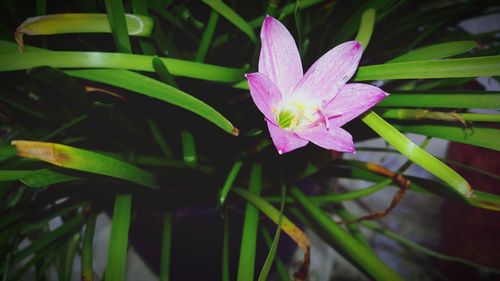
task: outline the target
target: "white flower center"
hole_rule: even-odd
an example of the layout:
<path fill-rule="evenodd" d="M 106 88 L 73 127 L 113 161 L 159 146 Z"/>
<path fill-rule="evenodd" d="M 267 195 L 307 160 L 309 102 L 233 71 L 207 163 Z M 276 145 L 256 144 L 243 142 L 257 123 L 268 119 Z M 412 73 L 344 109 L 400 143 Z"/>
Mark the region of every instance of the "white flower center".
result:
<path fill-rule="evenodd" d="M 320 111 L 320 106 L 318 102 L 304 99 L 293 99 L 283 103 L 280 110 L 275 110 L 276 120 L 280 127 L 291 130 L 303 128 L 312 124 L 316 122 L 318 119 L 323 117 Z"/>

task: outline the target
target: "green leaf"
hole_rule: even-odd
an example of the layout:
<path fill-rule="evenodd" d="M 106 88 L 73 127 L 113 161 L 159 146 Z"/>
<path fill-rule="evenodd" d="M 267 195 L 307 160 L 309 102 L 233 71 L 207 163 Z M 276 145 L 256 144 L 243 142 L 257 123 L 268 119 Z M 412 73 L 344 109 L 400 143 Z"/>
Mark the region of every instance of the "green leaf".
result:
<path fill-rule="evenodd" d="M 85 230 L 83 238 L 81 256 L 81 281 L 94 281 L 93 263 L 93 245 L 94 237 L 96 222 L 96 214 L 91 214 L 86 224 Z"/>
<path fill-rule="evenodd" d="M 228 194 L 243 164 L 243 161 L 236 161 L 232 167 L 221 190 L 219 197 L 219 202 L 220 206 L 223 206 L 227 197 Z"/>
<path fill-rule="evenodd" d="M 203 62 L 205 59 L 208 50 L 211 44 L 213 35 L 214 34 L 217 23 L 219 17 L 219 13 L 214 10 L 212 10 L 207 24 L 204 32 L 196 55 L 196 59 L 194 59 L 198 62 Z"/>
<path fill-rule="evenodd" d="M 250 280 L 254 280 L 254 271 L 257 235 L 259 216 L 259 212 L 257 208 L 249 202 L 246 206 L 243 226 L 243 230 L 241 244 L 238 267 L 237 280 L 239 281 Z M 262 188 L 262 164 L 255 164 L 251 167 L 249 187 L 249 193 L 259 195 Z"/>
<path fill-rule="evenodd" d="M 36 188 L 45 187 L 54 184 L 71 181 L 77 180 L 80 178 L 73 176 L 66 175 L 47 169 L 41 169 L 37 170 L 0 170 L 0 182 L 18 180 L 30 187 Z"/>
<path fill-rule="evenodd" d="M 16 29 L 16 40 L 22 48 L 23 45 L 22 35 L 48 35 L 74 33 L 110 33 L 111 29 L 106 14 L 64 13 L 66 14 L 55 14 L 33 17 L 27 19 Z M 128 35 L 137 36 L 150 36 L 153 26 L 153 22 L 151 18 L 147 16 L 125 14 L 125 19 Z"/>
<path fill-rule="evenodd" d="M 228 120 L 212 107 L 200 100 L 178 89 L 156 80 L 134 72 L 123 70 L 80 70 L 76 71 L 67 71 L 66 73 L 75 77 L 86 79 L 111 85 L 122 88 L 145 95 L 149 97 L 161 100 L 188 110 L 197 114 L 218 126 L 225 131 L 234 135 L 238 135 L 239 131 Z"/>
<path fill-rule="evenodd" d="M 125 14 L 122 0 L 104 0 L 105 3 L 109 25 L 111 29 L 117 50 L 124 53 L 132 53 L 132 49 L 128 33 L 127 23 L 125 19 Z"/>
<path fill-rule="evenodd" d="M 173 159 L 174 157 L 171 149 L 167 142 L 164 138 L 162 134 L 156 124 L 153 120 L 148 118 L 147 120 L 149 128 L 153 136 L 160 147 L 160 148 L 164 155 L 167 159 Z"/>
<path fill-rule="evenodd" d="M 465 122 L 500 122 L 500 114 L 487 114 L 465 113 L 446 112 L 438 111 L 434 111 L 418 109 L 413 109 L 398 108 L 394 109 L 380 110 L 375 111 L 380 114 L 381 117 L 390 119 L 403 120 L 429 120 L 444 121 L 465 124 Z"/>
<path fill-rule="evenodd" d="M 442 43 L 424 47 L 418 49 L 402 55 L 391 60 L 385 63 L 409 62 L 414 61 L 421 61 L 439 59 L 457 55 L 467 52 L 471 50 L 477 46 L 477 43 L 474 41 L 456 41 L 450 42 Z"/>
<path fill-rule="evenodd" d="M 361 226 L 362 226 L 381 234 L 390 239 L 402 245 L 411 249 L 438 259 L 454 262 L 470 266 L 486 272 L 493 272 L 500 275 L 500 270 L 481 265 L 468 260 L 457 257 L 446 255 L 438 252 L 431 249 L 418 244 L 402 236 L 397 233 L 385 228 L 383 228 L 372 222 L 366 221 L 360 222 Z"/>
<path fill-rule="evenodd" d="M 360 27 L 356 36 L 356 40 L 361 43 L 363 49 L 366 49 L 371 38 L 373 31 L 375 22 L 376 10 L 372 8 L 368 9 L 367 9 L 362 13 L 361 18 Z"/>
<path fill-rule="evenodd" d="M 201 0 L 206 4 L 216 11 L 222 16 L 224 17 L 239 29 L 246 34 L 250 38 L 252 42 L 257 42 L 256 36 L 254 32 L 252 27 L 240 16 L 232 9 L 220 0 Z"/>
<path fill-rule="evenodd" d="M 437 78 L 467 77 L 496 76 L 500 75 L 500 56 L 487 56 L 485 57 L 478 57 L 454 59 L 432 60 L 407 62 L 391 63 L 376 65 L 372 65 L 360 67 L 354 81 L 380 80 L 399 79 L 414 79 Z"/>
<path fill-rule="evenodd" d="M 393 125 L 399 130 L 404 132 L 415 133 L 440 138 L 452 141 L 474 145 L 495 150 L 500 151 L 500 130 L 492 128 L 473 126 L 469 128 L 465 128 L 458 126 L 432 125 L 424 124 L 419 125 Z"/>
<path fill-rule="evenodd" d="M 128 163 L 91 151 L 55 143 L 17 140 L 11 142 L 16 148 L 20 157 L 33 158 L 69 169 L 71 169 L 108 176 L 133 182 L 147 187 L 158 188 L 158 184 L 154 176 L 147 172 Z"/>
<path fill-rule="evenodd" d="M 418 107 L 441 108 L 468 108 L 491 109 L 500 109 L 500 92 L 490 92 L 486 91 L 476 92 L 467 92 L 459 91 L 457 92 L 393 92 L 387 97 L 377 104 L 377 107 Z"/>
<path fill-rule="evenodd" d="M 407 138 L 396 129 L 384 120 L 374 112 L 371 111 L 362 118 L 362 121 L 368 125 L 373 130 L 382 137 L 397 150 L 403 155 L 418 165 L 442 180 L 448 184 L 453 191 L 457 192 L 463 196 L 468 197 L 472 196 L 472 190 L 468 182 L 461 176 L 452 169 L 442 162 L 415 144 Z"/>
<path fill-rule="evenodd" d="M 109 240 L 108 251 L 105 277 L 105 281 L 125 280 L 126 260 L 128 245 L 128 237 L 131 218 L 132 206 L 132 198 L 130 194 L 116 195 Z"/>
<path fill-rule="evenodd" d="M 23 70 L 39 66 L 50 66 L 58 68 L 101 68 L 124 69 L 153 72 L 154 68 L 151 62 L 153 56 L 126 54 L 98 52 L 69 52 L 65 51 L 57 52 L 34 52 L 17 53 L 0 53 L 0 71 L 8 71 Z M 160 58 L 168 68 L 172 75 L 219 82 L 236 82 L 241 80 L 246 70 L 199 63 L 190 61 L 167 58 Z"/>
<path fill-rule="evenodd" d="M 75 233 L 67 242 L 64 246 L 60 248 L 62 252 L 60 256 L 59 263 L 59 272 L 58 276 L 60 281 L 71 281 L 71 277 L 73 269 L 73 264 L 77 249 L 80 239 L 80 233 Z"/>
<path fill-rule="evenodd" d="M 58 241 L 64 237 L 77 230 L 83 223 L 83 216 L 79 215 L 67 221 L 62 225 L 56 229 L 47 233 L 35 240 L 28 246 L 15 254 L 13 260 L 13 264 L 21 261 L 25 258 L 42 250 L 46 247 Z"/>
<path fill-rule="evenodd" d="M 375 255 L 373 254 L 372 250 L 368 248 L 353 237 L 327 215 L 311 201 L 298 188 L 293 187 L 290 192 L 294 199 L 304 212 L 305 216 L 312 225 L 318 229 L 318 233 L 322 235 L 325 242 L 339 249 L 340 253 L 349 260 L 358 266 L 372 278 L 376 280 L 404 280 L 397 273 L 390 268 Z"/>
<path fill-rule="evenodd" d="M 271 268 L 273 262 L 275 258 L 281 232 L 283 218 L 283 214 L 285 205 L 286 191 L 286 185 L 282 183 L 281 186 L 281 193 L 280 212 L 277 224 L 275 235 L 268 254 L 258 278 L 258 281 L 266 281 Z"/>

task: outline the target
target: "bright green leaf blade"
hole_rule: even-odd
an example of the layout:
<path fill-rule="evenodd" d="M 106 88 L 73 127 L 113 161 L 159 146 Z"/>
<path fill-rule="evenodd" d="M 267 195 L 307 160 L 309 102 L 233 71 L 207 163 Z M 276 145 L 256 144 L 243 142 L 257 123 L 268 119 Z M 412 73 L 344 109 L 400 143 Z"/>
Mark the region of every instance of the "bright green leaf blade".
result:
<path fill-rule="evenodd" d="M 442 43 L 424 47 L 410 52 L 402 55 L 385 63 L 409 62 L 412 61 L 423 61 L 428 60 L 439 59 L 457 55 L 467 52 L 471 50 L 477 46 L 477 43 L 474 41 L 456 41 L 450 42 Z"/>
<path fill-rule="evenodd" d="M 486 57 L 478 57 L 454 59 L 433 60 L 410 62 L 405 62 L 364 66 L 359 68 L 358 72 L 354 80 L 357 81 L 380 80 L 399 79 L 414 79 L 437 78 L 467 77 L 496 76 L 500 75 L 500 56 L 488 56 Z"/>
<path fill-rule="evenodd" d="M 491 109 L 500 109 L 500 92 L 490 92 L 486 91 L 480 92 L 463 92 L 393 92 L 387 97 L 377 104 L 377 107 L 419 107 L 442 108 L 468 108 Z"/>
<path fill-rule="evenodd" d="M 92 214 L 87 221 L 85 230 L 83 238 L 81 254 L 81 281 L 94 281 L 93 266 L 93 245 L 94 237 L 96 222 L 96 215 Z"/>
<path fill-rule="evenodd" d="M 232 167 L 228 175 L 220 193 L 219 199 L 219 203 L 222 207 L 224 205 L 225 201 L 230 190 L 243 164 L 243 161 L 236 161 Z"/>
<path fill-rule="evenodd" d="M 54 184 L 71 181 L 80 179 L 78 177 L 66 175 L 52 171 L 48 169 L 41 169 L 37 170 L 0 170 L 0 182 L 7 181 L 11 181 L 18 180 L 30 187 L 36 188 L 49 186 Z"/>
<path fill-rule="evenodd" d="M 55 143 L 16 140 L 11 143 L 16 146 L 17 152 L 19 157 L 33 158 L 66 168 L 108 176 L 133 182 L 147 187 L 158 188 L 158 184 L 154 176 L 147 172 L 128 163 L 91 151 Z"/>
<path fill-rule="evenodd" d="M 125 17 L 124 9 L 122 0 L 104 0 L 106 8 L 108 21 L 112 32 L 116 47 L 119 52 L 126 53 L 132 53 L 132 49 L 128 32 L 127 23 Z"/>
<path fill-rule="evenodd" d="M 258 281 L 266 281 L 268 277 L 271 267 L 276 255 L 277 248 L 279 243 L 282 226 L 284 207 L 285 207 L 286 189 L 286 185 L 282 183 L 281 187 L 280 212 L 279 216 L 276 230 L 274 238 L 271 245 L 270 249 L 263 266 L 258 278 Z"/>
<path fill-rule="evenodd" d="M 125 280 L 126 260 L 128 245 L 128 237 L 131 218 L 132 206 L 132 198 L 130 194 L 126 194 L 122 195 L 117 195 L 115 201 L 111 227 L 111 232 L 109 238 L 109 242 L 107 260 L 105 277 L 105 281 Z"/>
<path fill-rule="evenodd" d="M 376 110 L 377 113 L 383 118 L 393 119 L 398 120 L 429 120 L 444 121 L 462 124 L 465 124 L 465 122 L 500 122 L 500 114 L 490 114 L 468 113 L 460 113 L 450 112 L 436 111 L 417 109 L 396 108 L 394 109 Z"/>
<path fill-rule="evenodd" d="M 239 258 L 237 278 L 238 281 L 253 280 L 254 278 L 254 271 L 258 224 L 259 218 L 259 212 L 257 208 L 249 202 L 246 206 L 243 226 L 243 230 Z M 254 164 L 251 168 L 249 186 L 249 193 L 259 195 L 262 188 L 262 164 Z"/>
<path fill-rule="evenodd" d="M 288 271 L 288 269 L 280 258 L 279 256 L 276 256 L 275 262 L 276 266 L 276 270 L 280 281 L 291 281 Z M 271 248 L 273 241 L 269 233 L 265 228 L 261 228 L 261 231 L 268 248 Z"/>
<path fill-rule="evenodd" d="M 0 53 L 0 71 L 8 71 L 23 70 L 39 66 L 50 66 L 58 68 L 102 68 L 125 69 L 150 72 L 154 71 L 151 61 L 153 56 L 99 52 L 69 52 L 65 51 L 59 52 L 34 52 L 17 53 Z M 199 79 L 204 80 L 222 82 L 236 82 L 241 80 L 245 71 L 244 69 L 231 68 L 188 61 L 168 58 L 160 58 L 168 68 L 172 75 Z"/>
<path fill-rule="evenodd" d="M 111 85 L 122 88 L 170 103 L 195 113 L 213 123 L 225 131 L 234 135 L 238 135 L 239 131 L 228 120 L 212 107 L 200 100 L 178 89 L 156 80 L 134 72 L 123 70 L 74 70 L 65 72 L 74 77 L 86 79 Z"/>
<path fill-rule="evenodd" d="M 369 127 L 386 140 L 390 144 L 402 154 L 415 163 L 431 173 L 445 182 L 451 187 L 451 189 L 466 197 L 470 197 L 472 194 L 472 189 L 466 180 L 453 170 L 442 162 L 412 142 L 392 126 L 375 113 L 371 111 L 362 118 L 362 121 L 366 123 Z"/>
<path fill-rule="evenodd" d="M 16 39 L 23 34 L 28 35 L 47 35 L 73 33 L 110 33 L 111 29 L 106 14 L 63 13 L 65 14 L 55 14 L 33 17 L 29 18 L 18 27 L 16 31 Z M 127 31 L 129 35 L 136 36 L 150 36 L 153 26 L 153 21 L 149 16 L 125 14 L 125 18 L 127 26 Z"/>
<path fill-rule="evenodd" d="M 251 26 L 240 16 L 232 9 L 220 0 L 201 0 L 206 4 L 216 11 L 222 16 L 224 17 L 239 29 L 246 34 L 253 42 L 257 42 L 256 36 Z"/>
<path fill-rule="evenodd" d="M 432 125 L 423 124 L 421 125 L 394 125 L 395 127 L 404 132 L 415 133 L 430 136 L 473 145 L 500 151 L 500 130 L 492 128 L 478 127 L 474 126 L 470 128 L 465 128 L 458 126 Z"/>
<path fill-rule="evenodd" d="M 213 35 L 218 21 L 219 15 L 219 13 L 214 10 L 212 10 L 207 24 L 204 32 L 196 55 L 196 59 L 194 59 L 198 62 L 202 62 L 204 61 L 209 48 L 211 44 Z"/>
<path fill-rule="evenodd" d="M 371 8 L 364 11 L 361 16 L 360 28 L 359 29 L 355 39 L 356 40 L 361 43 L 363 49 L 366 49 L 371 38 L 373 31 L 375 22 L 376 10 L 372 8 Z"/>
<path fill-rule="evenodd" d="M 353 262 L 375 280 L 404 280 L 399 275 L 384 263 L 371 251 L 349 234 L 340 226 L 336 223 L 311 201 L 298 188 L 293 187 L 290 192 L 303 211 L 309 222 L 319 228 L 325 234 L 323 238 L 331 245 L 337 246 L 341 251 L 343 255 Z"/>

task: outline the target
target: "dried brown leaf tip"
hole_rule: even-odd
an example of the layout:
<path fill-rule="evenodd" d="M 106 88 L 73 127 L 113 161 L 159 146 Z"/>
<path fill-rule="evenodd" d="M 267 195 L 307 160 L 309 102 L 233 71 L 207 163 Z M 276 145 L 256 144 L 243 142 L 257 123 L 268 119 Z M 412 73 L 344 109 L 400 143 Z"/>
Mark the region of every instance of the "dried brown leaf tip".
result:
<path fill-rule="evenodd" d="M 57 149 L 56 144 L 47 142 L 30 141 L 20 140 L 13 140 L 10 144 L 15 146 L 17 150 L 17 154 L 19 157 L 30 158 L 38 159 L 58 166 L 64 166 L 64 164 L 69 158 L 68 154 L 63 153 Z"/>

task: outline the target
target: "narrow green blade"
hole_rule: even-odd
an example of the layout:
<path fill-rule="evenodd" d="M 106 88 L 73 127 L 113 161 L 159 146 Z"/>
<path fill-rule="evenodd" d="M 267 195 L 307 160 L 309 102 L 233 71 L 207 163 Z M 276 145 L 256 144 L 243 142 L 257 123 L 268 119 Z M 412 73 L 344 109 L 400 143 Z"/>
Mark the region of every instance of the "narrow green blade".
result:
<path fill-rule="evenodd" d="M 147 187 L 158 188 L 158 184 L 154 176 L 149 173 L 126 162 L 122 161 L 91 151 L 55 143 L 16 140 L 11 142 L 15 146 L 20 157 L 33 158 L 59 166 L 70 169 L 108 176 L 133 182 Z"/>
<path fill-rule="evenodd" d="M 445 182 L 450 186 L 450 189 L 466 197 L 470 197 L 472 194 L 472 188 L 466 180 L 452 169 L 442 162 L 412 142 L 378 115 L 374 112 L 371 111 L 362 118 L 362 121 L 366 124 L 402 154 L 415 163 L 431 173 Z"/>
<path fill-rule="evenodd" d="M 206 4 L 216 11 L 222 16 L 224 17 L 239 29 L 246 34 L 253 42 L 257 42 L 256 36 L 254 32 L 252 27 L 239 15 L 232 9 L 220 0 L 201 0 Z"/>
<path fill-rule="evenodd" d="M 391 60 L 386 63 L 406 62 L 415 61 L 423 61 L 428 60 L 439 59 L 457 55 L 467 52 L 471 50 L 477 46 L 477 43 L 474 41 L 456 41 L 450 42 L 442 43 L 424 47 L 410 52 L 402 55 Z"/>
<path fill-rule="evenodd" d="M 64 51 L 52 52 L 44 51 L 42 52 L 32 51 L 23 53 L 0 53 L 0 71 L 8 71 L 23 70 L 39 66 L 50 66 L 58 68 L 102 68 L 125 69 L 150 72 L 154 71 L 151 61 L 153 56 L 99 52 L 74 52 Z M 224 82 L 234 82 L 241 81 L 246 70 L 199 63 L 183 60 L 167 58 L 160 58 L 168 68 L 172 75 L 211 81 Z"/>
<path fill-rule="evenodd" d="M 200 100 L 178 89 L 156 80 L 134 72 L 123 70 L 81 70 L 77 71 L 67 71 L 66 73 L 75 77 L 86 79 L 111 85 L 122 88 L 164 101 L 188 110 L 197 114 L 218 126 L 225 131 L 234 135 L 238 135 L 239 131 L 228 120 L 212 107 Z"/>
<path fill-rule="evenodd" d="M 131 218 L 132 206 L 132 198 L 130 194 L 125 194 L 121 195 L 117 195 L 115 201 L 111 227 L 111 232 L 109 238 L 109 242 L 105 277 L 105 281 L 125 280 L 126 263 L 126 259 L 128 247 L 128 237 Z"/>
<path fill-rule="evenodd" d="M 245 213 L 239 260 L 237 277 L 237 281 L 254 280 L 254 271 L 257 236 L 259 213 L 258 209 L 250 203 L 247 203 Z M 251 167 L 249 187 L 249 192 L 256 195 L 260 194 L 262 186 L 262 164 L 255 164 Z"/>

